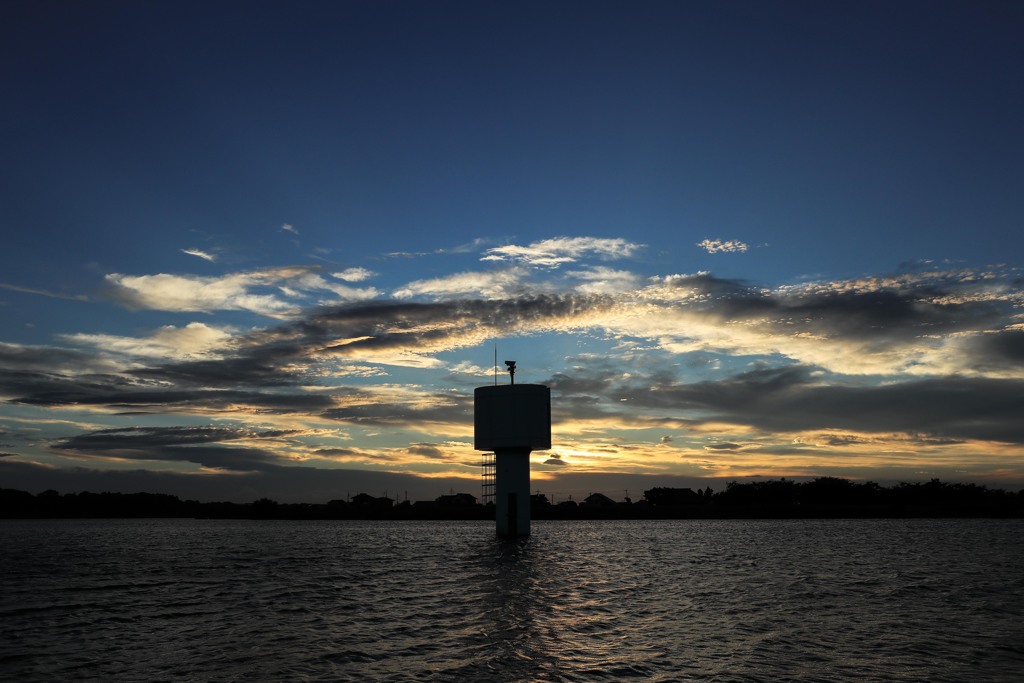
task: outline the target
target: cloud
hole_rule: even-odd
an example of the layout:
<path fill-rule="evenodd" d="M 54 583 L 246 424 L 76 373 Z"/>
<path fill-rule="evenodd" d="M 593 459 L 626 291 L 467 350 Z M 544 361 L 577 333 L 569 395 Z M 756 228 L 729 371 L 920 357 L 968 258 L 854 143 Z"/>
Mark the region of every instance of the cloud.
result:
<path fill-rule="evenodd" d="M 755 448 L 762 461 L 796 469 L 813 456 L 841 450 L 846 463 L 926 449 L 979 460 L 1021 442 L 1022 352 L 1021 291 L 1010 272 L 928 272 L 770 288 L 702 273 L 661 276 L 598 292 L 558 292 L 555 287 L 609 281 L 625 271 L 583 267 L 535 287 L 525 283 L 510 296 L 487 300 L 477 294 L 444 296 L 432 301 L 366 300 L 305 309 L 269 326 L 244 332 L 197 323 L 160 328 L 137 338 L 89 333 L 60 337 L 80 348 L 0 346 L 0 385 L 13 405 L 119 414 L 145 413 L 246 421 L 281 426 L 339 425 L 370 438 L 439 443 L 471 434 L 472 399 L 458 373 L 483 369 L 444 355 L 501 336 L 596 333 L 615 345 L 614 355 L 578 355 L 550 377 L 557 422 L 570 444 L 557 445 L 577 469 L 694 467 L 732 473 L 744 471 Z M 279 440 L 233 440 L 154 444 L 153 458 L 181 458 L 176 449 L 192 448 L 203 467 L 283 467 L 296 448 Z M 285 301 L 299 303 L 333 282 L 314 269 L 292 269 L 267 276 Z M 379 365 L 439 369 L 439 385 L 368 384 L 357 375 L 380 374 Z M 416 455 L 391 445 L 364 455 L 407 468 Z M 82 450 L 84 442 L 68 441 L 60 453 L 140 459 L 141 455 Z M 727 371 L 717 370 L 701 360 L 712 354 Z M 669 449 L 659 442 L 668 431 L 677 436 Z M 119 436 L 120 443 L 145 441 L 136 434 Z M 609 435 L 636 434 L 633 443 Z"/>
<path fill-rule="evenodd" d="M 380 292 L 374 287 L 357 288 L 328 281 L 316 272 L 309 271 L 287 279 L 287 287 L 284 291 L 297 298 L 301 297 L 303 292 L 330 291 L 339 298 L 334 301 L 319 301 L 319 305 L 348 301 L 358 301 L 375 298 Z"/>
<path fill-rule="evenodd" d="M 245 439 L 256 439 L 279 438 L 297 433 L 293 431 L 271 430 L 259 431 L 243 428 L 215 426 L 201 427 L 135 427 L 97 430 L 60 441 L 55 445 L 60 448 L 84 451 L 103 451 L 139 448 L 143 449 L 161 446 L 188 446 L 204 443 L 215 443 Z"/>
<path fill-rule="evenodd" d="M 746 243 L 736 240 L 727 240 L 725 241 L 717 239 L 713 240 L 709 239 L 705 239 L 696 244 L 710 254 L 721 253 L 745 252 L 749 249 Z"/>
<path fill-rule="evenodd" d="M 469 428 L 473 399 L 471 394 L 419 390 L 396 386 L 378 386 L 372 389 L 362 389 L 345 397 L 337 407 L 325 410 L 320 414 L 327 419 L 346 422 L 365 427 L 370 426 L 378 427 L 383 426 L 409 428 L 423 428 L 430 425 L 460 426 L 464 430 Z"/>
<path fill-rule="evenodd" d="M 743 447 L 739 444 L 730 442 L 715 442 L 704 446 L 705 449 L 711 451 L 732 451 L 739 450 Z"/>
<path fill-rule="evenodd" d="M 564 331 L 592 323 L 587 316 L 609 302 L 605 297 L 593 296 L 539 294 L 491 301 L 477 299 L 447 300 L 428 303 L 400 302 L 368 302 L 319 311 L 295 328 L 305 339 L 318 338 L 339 340 L 321 347 L 317 354 L 330 354 L 367 361 L 392 356 L 396 353 L 423 355 L 472 346 L 500 334 L 525 334 L 546 331 Z"/>
<path fill-rule="evenodd" d="M 216 258 L 212 255 L 206 252 L 202 251 L 198 249 L 193 248 L 191 249 L 181 249 L 182 252 L 186 254 L 198 257 L 209 262 L 215 262 Z"/>
<path fill-rule="evenodd" d="M 21 402 L 34 405 L 94 405 L 159 411 L 189 405 L 204 412 L 233 404 L 282 413 L 312 408 L 329 419 L 377 420 L 384 414 L 364 407 L 335 406 L 327 395 L 295 394 L 298 385 L 320 385 L 332 377 L 380 375 L 373 365 L 447 369 L 454 374 L 476 370 L 441 360 L 436 355 L 476 345 L 499 336 L 600 331 L 623 340 L 622 349 L 633 348 L 628 340 L 648 340 L 643 357 L 656 364 L 655 352 L 677 355 L 712 352 L 719 356 L 750 356 L 849 377 L 893 376 L 903 379 L 952 376 L 1023 380 L 1024 331 L 1007 323 L 1019 305 L 1019 292 L 994 277 L 919 275 L 874 281 L 820 283 L 771 289 L 700 273 L 655 278 L 636 290 L 601 294 L 524 293 L 496 300 L 452 297 L 433 302 L 369 301 L 312 309 L 279 325 L 242 334 L 196 322 L 183 327 L 167 326 L 141 338 L 81 334 L 64 336 L 65 341 L 97 349 L 95 354 L 50 347 L 0 347 L 0 368 L 6 353 L 5 391 Z M 627 358 L 620 353 L 615 364 L 594 375 L 593 361 L 551 377 L 551 386 L 564 395 L 564 406 L 580 417 L 626 416 L 631 406 L 609 407 L 602 397 L 628 398 L 631 405 L 642 406 L 646 401 L 621 374 Z M 289 281 L 305 291 L 322 286 L 320 275 L 300 270 Z M 674 388 L 672 376 L 646 375 L 658 386 Z M 113 353 L 131 355 L 137 365 L 130 366 L 109 356 Z M 84 372 L 107 374 L 82 378 Z"/>
<path fill-rule="evenodd" d="M 630 257 L 645 245 L 634 243 L 621 238 L 569 237 L 559 237 L 539 241 L 523 246 L 512 244 L 486 249 L 482 261 L 517 261 L 528 265 L 555 268 L 567 263 L 572 263 L 587 255 L 593 255 L 603 260 L 609 260 Z"/>
<path fill-rule="evenodd" d="M 989 441 L 1024 444 L 1024 424 L 1018 419 L 1024 412 L 1024 380 L 1009 380 L 954 377 L 896 382 L 877 385 L 868 383 L 826 383 L 810 368 L 802 366 L 756 369 L 720 380 L 688 383 L 667 380 L 654 388 L 637 386 L 630 392 L 631 400 L 640 406 L 672 410 L 680 414 L 702 414 L 705 420 L 749 425 L 766 433 L 783 433 L 829 429 L 860 433 L 921 433 L 957 440 Z M 717 444 L 712 449 L 731 448 L 737 444 Z"/>
<path fill-rule="evenodd" d="M 475 376 L 475 377 L 490 376 L 494 371 L 494 367 L 482 367 L 470 361 L 465 360 L 455 363 L 448 368 L 451 373 L 455 375 L 461 374 Z"/>
<path fill-rule="evenodd" d="M 478 301 L 428 304 L 366 303 L 319 310 L 295 322 L 239 335 L 198 323 L 179 328 L 169 326 L 141 339 L 109 335 L 68 335 L 67 340 L 96 349 L 93 354 L 80 350 L 39 347 L 0 346 L 0 377 L 7 395 L 22 405 L 87 407 L 155 412 L 183 411 L 193 414 L 213 414 L 220 409 L 283 414 L 311 411 L 328 419 L 377 420 L 383 413 L 351 403 L 361 393 L 338 387 L 328 395 L 296 391 L 299 385 L 321 383 L 326 378 L 344 376 L 351 367 L 356 375 L 380 374 L 367 367 L 367 363 L 442 368 L 445 364 L 430 354 L 474 344 L 497 331 L 527 331 L 582 312 L 591 304 L 579 297 L 534 297 L 488 305 Z M 464 421 L 465 417 L 430 415 L 427 409 L 403 416 L 423 422 Z M 377 392 L 368 395 L 367 402 L 395 403 L 396 397 Z M 110 352 L 133 355 L 134 365 L 109 360 Z M 451 397 L 439 396 L 431 400 L 452 404 Z M 347 403 L 343 408 L 335 405 L 338 399 Z"/>
<path fill-rule="evenodd" d="M 410 445 L 406 450 L 410 455 L 430 459 L 445 459 L 447 455 L 444 450 L 438 448 L 436 444 L 422 443 Z"/>
<path fill-rule="evenodd" d="M 164 274 L 132 276 L 115 273 L 106 276 L 106 281 L 113 287 L 112 297 L 131 308 L 186 312 L 208 312 L 220 310 L 245 310 L 267 316 L 276 317 L 298 312 L 296 306 L 273 294 L 256 294 L 251 291 L 258 287 L 267 287 L 288 278 L 278 271 L 241 273 L 220 277 L 185 276 Z"/>
<path fill-rule="evenodd" d="M 283 223 L 281 227 L 282 230 L 289 232 L 296 235 L 299 235 L 299 230 L 292 225 L 287 223 Z"/>
<path fill-rule="evenodd" d="M 242 310 L 277 318 L 293 316 L 298 313 L 303 305 L 311 304 L 311 293 L 329 291 L 344 301 L 373 298 L 379 293 L 373 288 L 358 289 L 327 281 L 313 267 L 283 267 L 267 270 L 236 273 L 218 277 L 163 274 L 133 276 L 115 273 L 106 276 L 111 298 L 131 308 L 184 312 L 211 312 L 221 310 Z"/>
<path fill-rule="evenodd" d="M 52 298 L 79 301 L 88 301 L 89 297 L 82 294 L 73 295 L 60 292 L 55 292 L 45 289 L 21 286 L 5 283 L 0 283 L 0 289 L 37 295 Z"/>
<path fill-rule="evenodd" d="M 468 296 L 480 296 L 490 299 L 507 298 L 522 290 L 522 282 L 526 274 L 523 268 L 509 268 L 485 272 L 464 272 L 443 277 L 410 282 L 394 291 L 395 298 L 402 299 L 425 295 L 440 299 Z"/>
<path fill-rule="evenodd" d="M 631 272 L 623 270 L 616 270 L 603 266 L 599 266 L 592 269 L 568 272 L 567 275 L 584 282 L 575 287 L 578 292 L 586 294 L 609 294 L 626 292 L 637 288 L 640 281 L 640 277 Z"/>
<path fill-rule="evenodd" d="M 359 282 L 370 278 L 376 275 L 374 272 L 362 267 L 352 267 L 338 272 L 332 273 L 332 276 L 338 279 L 350 282 Z"/>
<path fill-rule="evenodd" d="M 6 381 L 0 381 L 0 392 L 7 395 L 14 387 L 22 386 L 32 377 L 50 378 L 62 375 L 75 378 L 112 373 L 124 370 L 124 365 L 116 360 L 87 351 L 46 345 L 29 345 L 0 342 L 0 377 L 6 376 Z"/>
<path fill-rule="evenodd" d="M 211 426 L 207 427 L 136 427 L 96 430 L 57 441 L 52 446 L 55 451 L 83 456 L 145 461 L 174 461 L 189 462 L 214 469 L 247 471 L 260 470 L 286 462 L 276 452 L 262 448 L 220 445 L 228 442 L 277 440 L 299 433 L 293 430 L 262 430 Z"/>
<path fill-rule="evenodd" d="M 451 248 L 439 250 L 442 253 L 451 253 L 458 254 L 471 253 L 476 251 L 485 244 L 495 241 L 485 238 L 476 238 L 470 241 Z"/>
<path fill-rule="evenodd" d="M 821 282 L 770 289 L 735 280 L 723 280 L 704 273 L 653 278 L 650 285 L 636 292 L 634 306 L 621 308 L 604 319 L 606 328 L 618 334 L 657 340 L 662 349 L 677 354 L 700 351 L 751 356 L 775 355 L 843 374 L 864 375 L 943 375 L 955 373 L 1024 378 L 1024 367 L 1014 359 L 1016 344 L 1015 327 L 1007 325 L 1022 302 L 1021 290 L 1008 285 L 1006 278 L 990 272 L 933 272 L 849 281 Z"/>
<path fill-rule="evenodd" d="M 90 334 L 82 333 L 61 335 L 60 338 L 74 344 L 91 346 L 103 352 L 158 359 L 192 359 L 206 357 L 214 357 L 229 344 L 234 336 L 229 329 L 215 327 L 199 322 L 192 322 L 183 327 L 168 325 L 162 327 L 147 337 L 138 338 L 101 334 Z"/>

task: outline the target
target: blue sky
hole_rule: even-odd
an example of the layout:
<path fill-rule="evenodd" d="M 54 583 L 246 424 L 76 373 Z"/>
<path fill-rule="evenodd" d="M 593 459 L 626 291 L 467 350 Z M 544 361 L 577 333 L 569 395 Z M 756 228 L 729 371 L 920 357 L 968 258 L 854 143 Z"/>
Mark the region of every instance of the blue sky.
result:
<path fill-rule="evenodd" d="M 428 499 L 451 489 L 478 490 L 471 438 L 471 388 L 490 379 L 494 346 L 522 367 L 519 379 L 552 385 L 556 421 L 553 451 L 533 457 L 537 487 L 556 497 L 767 476 L 834 476 L 891 481 L 932 478 L 1024 487 L 1022 276 L 1024 185 L 1024 9 L 1003 2 L 527 2 L 83 3 L 13 2 L 0 23 L 3 159 L 0 269 L 0 469 L 6 486 L 21 488 L 159 490 L 202 498 L 325 500 L 343 489 L 404 491 Z"/>

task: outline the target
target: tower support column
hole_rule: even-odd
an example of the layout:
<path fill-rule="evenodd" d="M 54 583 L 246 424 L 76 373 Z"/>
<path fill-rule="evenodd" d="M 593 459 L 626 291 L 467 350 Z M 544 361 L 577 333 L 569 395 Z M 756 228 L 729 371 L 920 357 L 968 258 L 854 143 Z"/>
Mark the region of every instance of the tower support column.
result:
<path fill-rule="evenodd" d="M 504 448 L 495 450 L 496 460 L 496 494 L 495 498 L 496 530 L 498 534 L 512 536 L 530 534 L 530 470 L 529 457 L 531 448 Z"/>

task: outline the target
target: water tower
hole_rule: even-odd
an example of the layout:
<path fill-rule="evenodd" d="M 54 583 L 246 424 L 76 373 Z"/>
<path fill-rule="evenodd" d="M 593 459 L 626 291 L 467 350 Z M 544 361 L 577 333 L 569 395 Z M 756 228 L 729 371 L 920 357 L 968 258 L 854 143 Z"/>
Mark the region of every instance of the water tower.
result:
<path fill-rule="evenodd" d="M 505 361 L 510 373 L 511 384 L 477 387 L 474 397 L 475 429 L 474 434 L 475 450 L 495 452 L 495 496 L 496 530 L 499 535 L 526 535 L 530 533 L 530 473 L 529 456 L 531 451 L 551 448 L 550 427 L 550 388 L 543 385 L 514 383 L 515 361 Z"/>

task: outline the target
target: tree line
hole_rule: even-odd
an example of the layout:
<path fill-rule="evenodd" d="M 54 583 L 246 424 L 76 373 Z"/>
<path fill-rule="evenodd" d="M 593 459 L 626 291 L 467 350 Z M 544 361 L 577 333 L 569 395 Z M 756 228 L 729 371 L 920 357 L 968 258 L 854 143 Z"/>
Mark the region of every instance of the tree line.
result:
<path fill-rule="evenodd" d="M 903 483 L 888 487 L 872 482 L 856 482 L 836 477 L 820 477 L 809 481 L 773 480 L 729 483 L 724 490 L 655 487 L 646 491 L 640 501 L 615 501 L 602 494 L 593 494 L 580 503 L 567 501 L 552 505 L 542 493 L 531 496 L 531 516 L 536 519 L 781 518 L 854 517 L 1024 517 L 1024 491 L 1012 492 L 975 484 L 949 483 L 934 479 L 927 482 Z M 443 495 L 432 501 L 403 501 L 397 504 L 388 498 L 360 494 L 348 500 L 333 500 L 326 503 L 284 504 L 265 497 L 249 503 L 184 501 L 173 495 L 150 493 L 65 493 L 49 490 L 36 495 L 20 490 L 0 489 L 0 518 L 181 518 L 305 519 L 494 519 L 494 505 L 482 505 L 470 494 Z"/>

